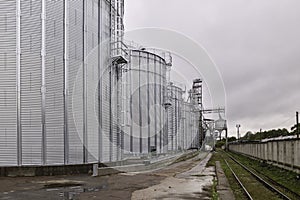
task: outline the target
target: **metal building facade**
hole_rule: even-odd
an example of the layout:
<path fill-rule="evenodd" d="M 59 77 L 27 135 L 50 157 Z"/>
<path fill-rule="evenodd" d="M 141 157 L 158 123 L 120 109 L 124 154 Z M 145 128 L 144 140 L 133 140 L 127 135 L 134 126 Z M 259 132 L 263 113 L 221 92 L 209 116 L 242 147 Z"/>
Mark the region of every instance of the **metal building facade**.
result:
<path fill-rule="evenodd" d="M 20 22 L 20 18 L 17 9 L 18 5 L 9 1 L 2 1 L 0 8 L 0 75 L 1 79 L 0 90 L 0 155 L 0 165 L 17 165 L 18 163 L 17 157 L 18 153 L 18 126 L 16 126 L 18 120 L 17 116 L 18 106 L 18 87 L 16 87 L 16 81 L 19 75 L 19 68 L 18 57 L 21 55 L 15 51 L 19 49 L 20 43 L 19 37 L 17 37 L 19 30 L 17 30 L 17 26 Z"/>
<path fill-rule="evenodd" d="M 114 135 L 113 138 L 118 138 L 117 125 L 111 125 L 114 117 L 111 113 L 119 103 L 111 103 L 113 97 L 109 91 L 114 87 L 119 75 L 116 66 L 112 64 L 111 43 L 119 40 L 122 34 L 123 0 L 59 0 L 55 1 L 39 0 L 10 0 L 0 2 L 0 133 L 0 166 L 47 165 L 77 164 L 112 161 L 122 159 L 116 148 L 112 153 L 110 141 L 105 141 L 105 135 Z M 103 99 L 105 95 L 109 96 L 107 101 Z M 107 143 L 110 149 L 107 152 Z"/>
<path fill-rule="evenodd" d="M 0 166 L 49 165 L 61 165 L 119 161 L 124 158 L 123 154 L 136 155 L 148 155 L 152 152 L 159 154 L 197 147 L 198 143 L 197 135 L 199 118 L 192 104 L 183 101 L 182 97 L 183 91 L 178 86 L 168 84 L 167 71 L 171 64 L 165 53 L 158 53 L 152 50 L 128 50 L 123 41 L 123 30 L 124 0 L 9 0 L 0 2 Z"/>

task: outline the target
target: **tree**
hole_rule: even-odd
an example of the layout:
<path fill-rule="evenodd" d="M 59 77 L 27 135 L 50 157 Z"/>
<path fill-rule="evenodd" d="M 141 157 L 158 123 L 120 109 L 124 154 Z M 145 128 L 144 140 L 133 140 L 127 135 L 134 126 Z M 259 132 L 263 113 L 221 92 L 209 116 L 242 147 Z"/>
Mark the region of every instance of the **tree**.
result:
<path fill-rule="evenodd" d="M 295 124 L 292 128 L 291 126 L 291 130 L 293 135 L 297 134 L 297 131 L 300 130 L 300 125 L 299 123 L 297 128 L 297 124 Z"/>

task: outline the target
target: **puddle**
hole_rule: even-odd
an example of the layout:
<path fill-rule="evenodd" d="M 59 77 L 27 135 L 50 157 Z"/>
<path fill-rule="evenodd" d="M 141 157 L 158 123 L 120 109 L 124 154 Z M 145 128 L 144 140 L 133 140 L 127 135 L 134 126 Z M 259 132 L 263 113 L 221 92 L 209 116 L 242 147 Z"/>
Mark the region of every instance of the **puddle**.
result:
<path fill-rule="evenodd" d="M 67 187 L 78 186 L 82 186 L 84 183 L 80 181 L 76 181 L 62 180 L 56 180 L 52 181 L 48 181 L 44 184 L 44 188 L 52 188 Z"/>
<path fill-rule="evenodd" d="M 98 192 L 98 191 L 106 189 L 109 186 L 105 185 L 101 185 L 103 186 L 92 188 L 88 188 L 80 186 L 72 187 L 68 187 L 64 188 L 64 190 L 59 192 L 58 196 L 64 200 L 75 200 L 79 199 L 79 195 L 82 193 L 93 192 Z"/>

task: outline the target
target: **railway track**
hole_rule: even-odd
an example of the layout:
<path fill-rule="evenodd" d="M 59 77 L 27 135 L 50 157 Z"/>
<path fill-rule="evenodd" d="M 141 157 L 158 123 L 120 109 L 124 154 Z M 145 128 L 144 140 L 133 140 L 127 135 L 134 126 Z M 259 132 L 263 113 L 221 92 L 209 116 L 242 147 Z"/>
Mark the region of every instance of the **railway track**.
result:
<path fill-rule="evenodd" d="M 224 160 L 226 164 L 237 181 L 243 190 L 247 198 L 251 200 L 254 199 L 265 199 L 266 198 L 262 196 L 267 196 L 269 200 L 270 199 L 284 199 L 289 200 L 296 199 L 300 199 L 300 196 L 292 191 L 283 186 L 280 186 L 278 183 L 267 180 L 257 173 L 254 170 L 247 167 L 230 155 L 226 153 L 226 154 L 230 160 L 230 162 L 224 158 Z M 260 190 L 259 191 L 255 189 L 252 188 L 255 187 Z M 261 194 L 256 193 L 261 192 Z M 249 177 L 251 176 L 252 178 Z"/>

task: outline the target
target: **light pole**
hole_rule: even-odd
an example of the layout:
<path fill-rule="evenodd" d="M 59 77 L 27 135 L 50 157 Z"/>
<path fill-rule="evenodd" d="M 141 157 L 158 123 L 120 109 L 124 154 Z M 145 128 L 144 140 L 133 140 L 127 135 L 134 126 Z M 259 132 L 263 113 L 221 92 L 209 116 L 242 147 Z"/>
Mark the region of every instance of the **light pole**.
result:
<path fill-rule="evenodd" d="M 239 128 L 242 126 L 239 124 L 236 125 L 237 131 L 237 139 L 239 143 L 239 136 L 240 138 L 239 132 Z"/>
<path fill-rule="evenodd" d="M 260 127 L 260 143 L 262 139 L 262 129 Z"/>
<path fill-rule="evenodd" d="M 299 131 L 300 133 L 299 126 L 299 112 L 296 112 L 296 130 L 298 140 L 299 138 Z"/>

